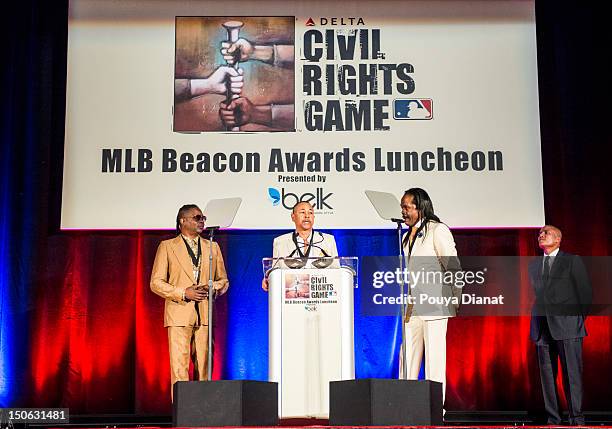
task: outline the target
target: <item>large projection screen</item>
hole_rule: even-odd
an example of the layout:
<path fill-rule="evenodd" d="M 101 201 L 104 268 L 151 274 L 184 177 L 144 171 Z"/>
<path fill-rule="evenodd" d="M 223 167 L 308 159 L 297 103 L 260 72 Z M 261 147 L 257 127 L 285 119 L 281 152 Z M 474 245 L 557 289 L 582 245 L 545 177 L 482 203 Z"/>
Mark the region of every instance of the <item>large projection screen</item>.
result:
<path fill-rule="evenodd" d="M 405 189 L 421 186 L 430 193 L 437 213 L 450 227 L 533 227 L 544 223 L 537 78 L 534 1 L 278 1 L 70 0 L 66 124 L 61 228 L 68 229 L 171 229 L 178 207 L 191 202 L 204 207 L 210 199 L 233 197 L 244 199 L 233 227 L 257 229 L 286 228 L 289 223 L 289 211 L 298 199 L 312 201 L 320 228 L 379 228 L 386 225 L 370 204 L 363 190 L 388 191 L 400 197 Z M 238 72 L 221 52 L 223 41 L 239 39 L 236 52 L 243 56 Z M 233 83 L 240 96 L 231 103 L 226 89 Z"/>

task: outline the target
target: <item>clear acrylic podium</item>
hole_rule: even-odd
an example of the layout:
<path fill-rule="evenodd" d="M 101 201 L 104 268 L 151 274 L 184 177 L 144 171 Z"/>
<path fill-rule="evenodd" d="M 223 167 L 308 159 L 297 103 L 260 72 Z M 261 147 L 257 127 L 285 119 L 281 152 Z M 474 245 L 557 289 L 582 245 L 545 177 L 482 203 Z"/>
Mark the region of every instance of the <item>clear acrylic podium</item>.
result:
<path fill-rule="evenodd" d="M 358 267 L 356 257 L 337 257 L 333 258 L 266 258 L 262 260 L 264 271 L 268 279 L 269 293 L 269 380 L 279 384 L 279 417 L 284 418 L 329 418 L 329 381 L 355 379 L 354 354 L 354 322 L 353 291 Z"/>

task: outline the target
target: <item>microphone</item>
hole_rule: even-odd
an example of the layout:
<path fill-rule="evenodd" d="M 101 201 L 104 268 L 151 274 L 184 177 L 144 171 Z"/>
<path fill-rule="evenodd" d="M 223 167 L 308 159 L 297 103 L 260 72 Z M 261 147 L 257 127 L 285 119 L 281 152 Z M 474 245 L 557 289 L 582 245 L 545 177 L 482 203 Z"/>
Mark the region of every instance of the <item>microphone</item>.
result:
<path fill-rule="evenodd" d="M 290 258 L 294 256 L 293 255 L 298 251 L 298 248 L 294 249 L 286 258 Z M 302 247 L 304 247 L 303 245 Z"/>
<path fill-rule="evenodd" d="M 306 258 L 298 257 L 293 256 L 302 248 L 306 246 L 297 241 L 298 235 L 297 231 L 293 231 L 292 238 L 296 246 L 294 250 L 287 256 L 282 259 L 286 266 L 291 269 L 298 269 L 304 267 L 306 264 Z"/>
<path fill-rule="evenodd" d="M 321 238 L 321 240 L 316 243 L 312 243 L 312 247 L 314 247 L 322 251 L 324 257 L 330 257 L 328 253 L 321 247 L 316 244 L 318 244 L 323 242 L 324 241 L 324 237 L 322 233 L 318 231 L 317 232 Z"/>
<path fill-rule="evenodd" d="M 293 257 L 298 250 L 306 247 L 306 243 L 301 243 L 297 242 L 297 232 L 293 232 L 294 242 L 298 245 L 284 260 L 285 264 L 290 268 L 301 268 L 305 266 L 308 260 L 306 257 Z M 322 233 L 318 231 L 315 232 L 320 236 L 320 240 L 316 242 L 312 242 L 309 244 L 311 248 L 319 249 L 323 255 L 323 257 L 317 259 L 312 262 L 312 265 L 316 268 L 325 268 L 332 264 L 333 259 L 324 248 L 318 245 L 324 241 L 325 239 Z"/>
<path fill-rule="evenodd" d="M 297 239 L 299 236 L 296 230 L 292 234 L 292 239 L 296 246 L 294 250 L 286 257 L 289 258 L 293 257 L 294 254 L 300 250 L 300 248 L 304 248 L 305 246 L 305 244 L 303 244 L 299 243 Z"/>
<path fill-rule="evenodd" d="M 282 257 L 274 258 L 275 260 L 271 268 L 270 268 L 264 273 L 264 277 L 267 278 L 270 272 L 274 270 L 278 264 L 282 261 L 290 268 L 302 268 L 298 264 L 299 258 L 293 258 L 293 256 L 298 250 L 297 246 L 288 256 Z M 296 233 L 294 230 L 292 237 L 297 243 L 296 237 Z M 303 262 L 302 266 L 305 264 Z"/>
<path fill-rule="evenodd" d="M 326 268 L 332 264 L 334 257 L 331 257 L 322 247 L 317 245 L 318 243 L 322 243 L 325 239 L 321 232 L 317 231 L 321 239 L 321 240 L 316 243 L 313 243 L 312 246 L 317 248 L 323 253 L 323 257 L 319 258 L 312 262 L 312 265 L 319 269 Z"/>
<path fill-rule="evenodd" d="M 295 248 L 288 256 L 276 258 L 276 260 L 271 268 L 267 270 L 264 276 L 267 277 L 270 272 L 275 268 L 281 260 L 288 268 L 293 269 L 297 269 L 301 268 L 305 266 L 309 258 L 303 257 L 294 257 L 295 253 L 306 247 L 306 243 L 301 243 L 297 241 L 298 235 L 297 231 L 292 232 L 292 238 L 296 246 Z M 317 231 L 321 238 L 321 240 L 316 243 L 312 243 L 311 246 L 319 249 L 323 253 L 325 257 L 330 257 L 325 250 L 316 244 L 324 241 L 323 234 Z M 314 264 L 320 260 L 318 260 L 313 262 L 313 265 L 317 268 L 322 268 Z M 330 262 L 326 266 L 332 263 Z"/>

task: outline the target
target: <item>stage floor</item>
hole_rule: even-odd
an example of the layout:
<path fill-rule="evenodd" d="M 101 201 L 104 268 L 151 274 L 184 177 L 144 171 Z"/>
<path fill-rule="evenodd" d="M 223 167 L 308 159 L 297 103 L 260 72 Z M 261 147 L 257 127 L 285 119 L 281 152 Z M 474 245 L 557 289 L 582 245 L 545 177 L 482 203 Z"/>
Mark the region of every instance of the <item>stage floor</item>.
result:
<path fill-rule="evenodd" d="M 389 429 L 410 428 L 435 428 L 439 427 L 463 429 L 480 428 L 507 428 L 511 429 L 526 428 L 576 427 L 563 425 L 555 426 L 545 426 L 540 416 L 534 416 L 525 411 L 507 412 L 454 412 L 448 411 L 445 416 L 445 426 L 367 426 L 367 428 Z M 172 427 L 172 415 L 118 415 L 70 415 L 70 423 L 61 425 L 43 425 L 31 424 L 19 427 L 40 428 L 76 429 L 81 428 L 167 428 Z M 281 421 L 279 426 L 270 427 L 270 429 L 299 429 L 314 428 L 319 429 L 338 428 L 338 426 L 329 426 L 328 420 L 314 419 L 286 419 Z M 612 429 L 612 411 L 610 412 L 593 412 L 585 413 L 588 427 L 603 429 L 607 428 Z M 268 427 L 257 427 L 257 429 L 265 429 Z M 351 428 L 364 426 L 348 426 Z"/>

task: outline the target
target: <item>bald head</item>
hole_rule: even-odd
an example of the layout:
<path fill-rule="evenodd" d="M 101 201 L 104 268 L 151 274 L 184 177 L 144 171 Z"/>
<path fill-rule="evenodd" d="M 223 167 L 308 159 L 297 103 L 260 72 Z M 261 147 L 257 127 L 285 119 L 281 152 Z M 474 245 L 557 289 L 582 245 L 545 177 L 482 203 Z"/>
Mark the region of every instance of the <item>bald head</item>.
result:
<path fill-rule="evenodd" d="M 292 209 L 292 213 L 296 213 L 299 209 L 307 208 L 305 209 L 313 209 L 313 207 L 310 202 L 306 201 L 301 201 L 294 205 Z"/>
<path fill-rule="evenodd" d="M 549 254 L 555 250 L 560 247 L 562 237 L 562 233 L 560 229 L 552 225 L 544 225 L 540 230 L 538 236 L 538 243 L 540 248 L 547 254 Z"/>

